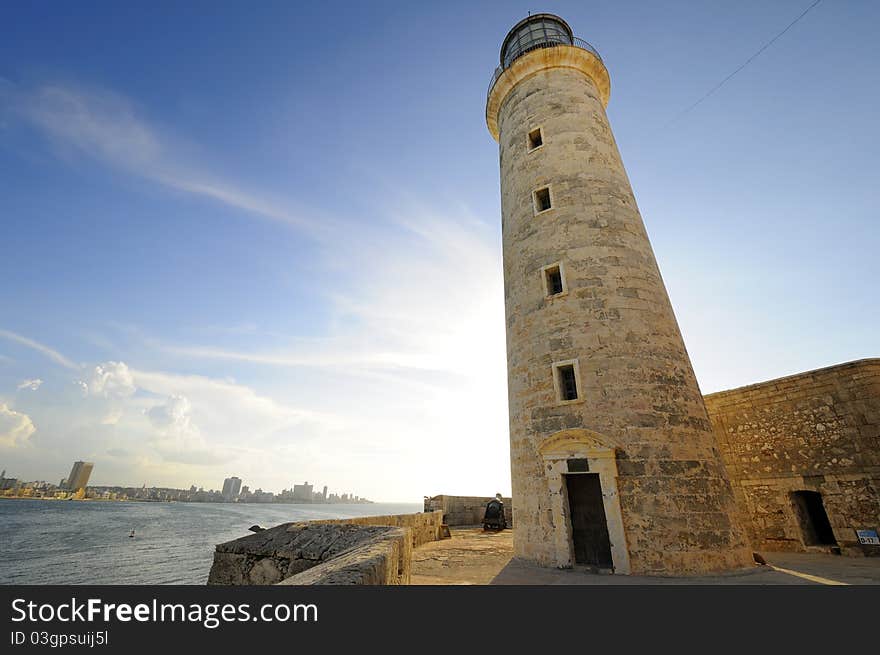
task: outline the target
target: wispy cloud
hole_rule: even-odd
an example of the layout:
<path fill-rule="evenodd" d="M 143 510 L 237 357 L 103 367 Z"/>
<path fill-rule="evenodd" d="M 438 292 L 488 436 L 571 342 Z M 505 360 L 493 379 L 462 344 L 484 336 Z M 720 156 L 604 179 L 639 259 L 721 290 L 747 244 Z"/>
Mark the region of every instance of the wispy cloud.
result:
<path fill-rule="evenodd" d="M 507 443 L 503 286 L 499 236 L 494 220 L 484 221 L 460 207 L 426 205 L 385 184 L 380 200 L 354 199 L 376 219 L 365 223 L 303 211 L 295 202 L 269 197 L 213 175 L 209 165 L 193 164 L 190 148 L 144 119 L 131 102 L 113 93 L 57 85 L 16 92 L 16 111 L 57 146 L 160 185 L 239 209 L 247 216 L 286 224 L 313 239 L 314 274 L 322 280 L 308 301 L 320 304 L 321 323 L 311 325 L 308 334 L 280 334 L 270 315 L 232 336 L 214 330 L 187 343 L 162 334 L 146 336 L 136 327 L 125 331 L 141 348 L 140 365 L 147 364 L 144 351 L 174 362 L 173 367 L 249 378 L 252 387 L 221 378 L 129 367 L 132 394 L 92 393 L 123 370 L 109 362 L 92 369 L 77 367 L 81 391 L 75 399 L 91 413 L 81 421 L 76 439 L 95 438 L 94 452 L 123 449 L 131 453 L 144 475 L 195 476 L 191 469 L 164 468 L 162 461 L 194 466 L 201 456 L 213 464 L 236 452 L 234 473 L 257 477 L 256 484 L 290 484 L 292 476 L 344 480 L 363 492 L 403 497 L 430 492 L 494 492 L 509 485 L 509 468 L 497 454 Z M 435 443 L 432 471 L 411 464 Z M 469 480 L 491 480 L 489 489 L 475 488 Z M 393 476 L 377 481 L 376 470 L 394 471 Z M 464 448 L 471 454 L 466 463 L 457 455 Z M 40 437 L 51 432 L 41 423 Z M 63 418 L 54 423 L 63 431 Z"/>
<path fill-rule="evenodd" d="M 466 213 L 444 213 L 410 205 L 406 214 L 389 219 L 398 226 L 392 242 L 359 233 L 356 238 L 340 239 L 331 257 L 344 261 L 350 274 L 340 283 L 328 281 L 324 304 L 330 311 L 329 328 L 324 336 L 272 339 L 283 344 L 272 348 L 219 347 L 201 344 L 166 343 L 153 339 L 150 344 L 177 356 L 289 368 L 344 369 L 353 373 L 378 372 L 411 374 L 422 372 L 437 372 L 467 377 L 475 375 L 474 367 L 490 361 L 492 370 L 504 372 L 503 291 L 500 252 L 493 229 Z M 243 334 L 239 342 L 258 341 L 259 333 L 249 339 Z"/>
<path fill-rule="evenodd" d="M 219 415 L 218 423 L 228 419 L 228 412 L 236 413 L 243 419 L 250 417 L 254 420 L 264 420 L 275 428 L 280 424 L 294 424 L 306 422 L 322 423 L 335 428 L 344 426 L 346 423 L 331 415 L 279 403 L 271 398 L 261 395 L 248 386 L 225 380 L 199 375 L 187 375 L 158 371 L 131 369 L 135 385 L 154 394 L 168 397 L 183 396 L 192 402 L 197 411 L 203 408 L 206 418 L 212 412 Z M 219 411 L 222 406 L 227 412 Z"/>
<path fill-rule="evenodd" d="M 0 337 L 1 337 L 37 351 L 56 363 L 70 369 L 75 370 L 80 367 L 69 359 L 57 351 L 45 345 L 34 340 L 5 329 L 0 329 Z"/>
<path fill-rule="evenodd" d="M 359 351 L 354 349 L 342 339 L 317 339 L 297 340 L 298 346 L 273 352 L 241 351 L 210 347 L 177 345 L 159 345 L 165 352 L 197 358 L 245 362 L 274 366 L 297 368 L 331 368 L 348 367 L 358 369 L 383 368 L 430 368 L 428 361 L 416 353 L 412 353 L 363 349 Z"/>
<path fill-rule="evenodd" d="M 306 445 L 292 438 L 287 447 L 299 470 L 357 480 L 359 490 L 373 486 L 397 490 L 395 496 L 456 490 L 462 493 L 493 493 L 508 486 L 509 469 L 497 453 L 505 451 L 508 442 L 502 265 L 496 229 L 463 210 L 425 207 L 394 202 L 402 213 L 387 218 L 399 227 L 390 235 L 351 233 L 324 259 L 322 312 L 327 315 L 314 336 L 265 337 L 258 332 L 220 338 L 221 346 L 200 340 L 191 344 L 154 340 L 151 345 L 172 356 L 180 365 L 213 367 L 273 380 L 272 395 L 295 397 L 303 405 L 340 418 L 350 426 Z M 391 472 L 381 483 L 371 482 L 354 470 L 386 468 Z M 412 462 L 430 448 L 433 465 L 411 477 Z M 467 459 L 458 456 L 464 449 L 471 454 Z M 285 453 L 283 441 L 274 452 Z"/>
<path fill-rule="evenodd" d="M 17 387 L 18 390 L 23 390 L 36 391 L 42 385 L 43 381 L 38 378 L 34 379 L 28 379 L 21 382 Z"/>
<path fill-rule="evenodd" d="M 185 154 L 186 148 L 138 114 L 132 102 L 123 96 L 104 89 L 87 89 L 70 85 L 54 84 L 28 89 L 7 85 L 1 96 L 16 114 L 38 129 L 55 144 L 66 149 L 73 149 L 100 162 L 176 190 L 204 197 L 242 211 L 248 215 L 287 224 L 316 237 L 333 233 L 333 227 L 325 216 L 315 221 L 312 211 L 292 207 L 293 203 L 271 198 L 267 193 L 254 193 L 214 174 L 204 165 L 191 163 Z"/>

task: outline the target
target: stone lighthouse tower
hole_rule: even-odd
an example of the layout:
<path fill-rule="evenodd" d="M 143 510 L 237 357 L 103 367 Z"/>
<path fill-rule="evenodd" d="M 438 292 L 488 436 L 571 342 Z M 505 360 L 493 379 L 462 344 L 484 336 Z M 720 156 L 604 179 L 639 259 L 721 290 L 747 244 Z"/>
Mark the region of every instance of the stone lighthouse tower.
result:
<path fill-rule="evenodd" d="M 701 394 L 605 111 L 610 91 L 609 74 L 598 53 L 557 16 L 539 13 L 516 24 L 502 43 L 501 60 L 487 95 L 486 120 L 492 136 L 499 141 L 515 555 L 549 566 L 585 565 L 620 573 L 661 574 L 698 573 L 746 566 L 752 561 Z"/>

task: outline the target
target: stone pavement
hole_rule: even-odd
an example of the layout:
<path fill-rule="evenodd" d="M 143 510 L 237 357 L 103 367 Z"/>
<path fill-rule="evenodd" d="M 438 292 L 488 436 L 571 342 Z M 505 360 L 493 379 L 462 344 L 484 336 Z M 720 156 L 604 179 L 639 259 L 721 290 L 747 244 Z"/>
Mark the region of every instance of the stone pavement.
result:
<path fill-rule="evenodd" d="M 511 561 L 513 552 L 512 531 L 506 530 L 499 532 L 485 532 L 480 528 L 452 528 L 452 538 L 424 544 L 414 549 L 412 555 L 411 584 L 420 585 L 490 584 L 493 580 Z"/>
<path fill-rule="evenodd" d="M 457 528 L 452 530 L 452 538 L 424 544 L 413 551 L 411 584 L 424 585 L 482 584 L 519 585 L 679 585 L 683 584 L 710 585 L 751 585 L 880 584 L 880 558 L 849 557 L 815 553 L 761 553 L 770 566 L 756 566 L 745 570 L 720 575 L 677 578 L 597 574 L 581 569 L 560 570 L 540 567 L 513 559 L 513 533 L 510 529 L 499 533 L 485 533 L 479 528 Z"/>

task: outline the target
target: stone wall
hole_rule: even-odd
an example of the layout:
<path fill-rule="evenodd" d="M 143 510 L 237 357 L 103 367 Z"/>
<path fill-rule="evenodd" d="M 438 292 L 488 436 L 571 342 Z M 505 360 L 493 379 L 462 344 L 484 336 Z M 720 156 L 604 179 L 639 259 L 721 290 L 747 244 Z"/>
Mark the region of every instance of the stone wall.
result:
<path fill-rule="evenodd" d="M 877 529 L 880 524 L 880 359 L 866 359 L 812 371 L 732 390 L 706 395 L 705 400 L 734 489 L 736 498 L 756 549 L 802 551 L 812 548 L 804 537 L 803 522 L 792 496 L 795 491 L 814 491 L 820 493 L 837 543 L 846 554 L 875 554 L 880 548 L 859 546 L 854 529 Z"/>
<path fill-rule="evenodd" d="M 484 497 L 439 495 L 432 497 L 425 497 L 425 512 L 441 511 L 443 518 L 443 522 L 449 526 L 473 526 L 482 524 L 486 506 L 489 501 L 495 497 Z M 506 519 L 509 528 L 513 526 L 512 513 L 513 504 L 511 498 L 503 498 Z"/>
<path fill-rule="evenodd" d="M 319 520 L 309 521 L 308 523 L 313 525 L 322 524 L 344 524 L 368 526 L 388 526 L 409 528 L 412 535 L 412 546 L 417 547 L 425 543 L 440 540 L 440 531 L 443 516 L 442 512 L 429 510 L 426 506 L 425 513 L 362 517 L 343 519 Z"/>
<path fill-rule="evenodd" d="M 285 579 L 277 584 L 284 585 L 404 585 L 410 584 L 412 557 L 412 542 L 409 528 L 386 527 L 382 538 L 371 540 L 356 548 L 320 564 L 306 571 Z"/>
<path fill-rule="evenodd" d="M 264 585 L 359 584 L 392 585 L 409 583 L 413 547 L 439 539 L 442 512 L 287 523 L 216 546 L 213 563 L 208 580 L 208 585 Z"/>

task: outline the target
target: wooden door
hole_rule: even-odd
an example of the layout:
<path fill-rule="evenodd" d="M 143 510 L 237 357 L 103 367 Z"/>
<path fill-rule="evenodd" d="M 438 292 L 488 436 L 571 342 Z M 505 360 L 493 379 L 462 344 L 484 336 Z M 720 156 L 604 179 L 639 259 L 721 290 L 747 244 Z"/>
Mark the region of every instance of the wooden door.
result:
<path fill-rule="evenodd" d="M 575 563 L 600 568 L 612 568 L 611 549 L 599 475 L 594 473 L 565 475 L 568 495 L 569 510 L 574 546 Z"/>

